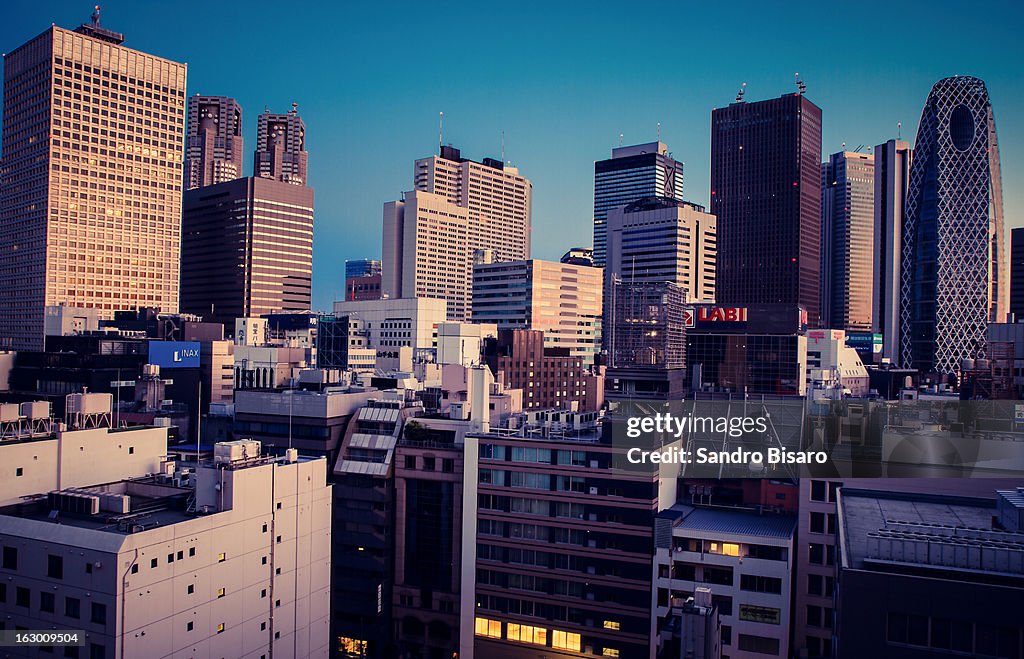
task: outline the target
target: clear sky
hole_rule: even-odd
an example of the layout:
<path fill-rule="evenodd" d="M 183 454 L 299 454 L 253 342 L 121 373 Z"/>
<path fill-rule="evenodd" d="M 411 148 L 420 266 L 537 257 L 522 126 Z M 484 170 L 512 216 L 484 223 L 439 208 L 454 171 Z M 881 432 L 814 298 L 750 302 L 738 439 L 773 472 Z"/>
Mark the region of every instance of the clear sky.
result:
<path fill-rule="evenodd" d="M 343 292 L 343 260 L 380 256 L 382 205 L 412 187 L 412 161 L 436 152 L 439 110 L 445 112 L 444 139 L 471 158 L 500 157 L 503 130 L 506 156 L 534 183 L 534 257 L 556 259 L 569 247 L 592 245 L 593 161 L 608 157 L 622 133 L 625 144 L 654 141 L 660 121 L 661 138 L 685 165 L 685 197 L 706 205 L 708 196 L 711 109 L 730 103 L 744 81 L 749 101 L 793 92 L 795 71 L 808 83 L 807 97 L 824 109 L 823 155 L 859 145 L 870 147 L 896 135 L 898 121 L 911 144 L 930 85 L 949 74 L 975 75 L 986 80 L 997 119 L 1007 226 L 1024 226 L 1024 83 L 1022 79 L 1024 2 L 776 2 L 771 0 L 720 2 L 579 2 L 567 0 L 496 2 L 311 2 L 114 0 L 102 3 L 103 26 L 125 33 L 124 45 L 189 64 L 187 92 L 231 96 L 243 104 L 247 174 L 251 167 L 257 116 L 265 106 L 282 113 L 295 101 L 307 127 L 311 185 L 317 190 L 313 307 L 325 309 Z M 71 28 L 89 20 L 91 4 L 81 0 L 7 0 L 0 23 L 0 50 L 9 51 L 54 23 Z"/>

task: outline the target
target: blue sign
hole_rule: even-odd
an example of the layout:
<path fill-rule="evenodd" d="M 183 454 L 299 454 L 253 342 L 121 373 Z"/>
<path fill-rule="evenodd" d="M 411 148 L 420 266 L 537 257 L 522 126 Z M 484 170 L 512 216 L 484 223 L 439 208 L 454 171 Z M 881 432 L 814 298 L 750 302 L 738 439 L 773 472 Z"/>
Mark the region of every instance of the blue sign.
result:
<path fill-rule="evenodd" d="M 149 341 L 149 363 L 157 365 L 162 369 L 191 368 L 198 368 L 200 364 L 200 342 Z"/>

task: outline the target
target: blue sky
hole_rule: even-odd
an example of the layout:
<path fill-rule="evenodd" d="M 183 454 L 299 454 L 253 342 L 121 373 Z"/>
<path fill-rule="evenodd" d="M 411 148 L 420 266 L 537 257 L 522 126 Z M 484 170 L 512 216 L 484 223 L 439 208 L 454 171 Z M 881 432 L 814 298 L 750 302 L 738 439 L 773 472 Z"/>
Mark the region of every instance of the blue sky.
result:
<path fill-rule="evenodd" d="M 795 71 L 808 83 L 807 96 L 824 109 L 823 155 L 859 145 L 872 146 L 894 136 L 901 121 L 903 137 L 912 142 L 930 85 L 946 75 L 973 74 L 986 80 L 998 123 L 1007 227 L 1024 225 L 1024 147 L 1023 4 L 1011 2 L 728 2 L 465 2 L 218 2 L 115 0 L 102 3 L 103 25 L 126 34 L 125 45 L 189 64 L 188 93 L 228 95 L 240 100 L 245 113 L 246 167 L 250 169 L 257 116 L 265 107 L 285 112 L 294 100 L 307 125 L 311 185 L 316 188 L 316 241 L 314 259 L 314 307 L 326 309 L 342 291 L 345 258 L 379 257 L 382 205 L 411 187 L 413 161 L 436 151 L 439 110 L 445 113 L 444 138 L 470 158 L 499 157 L 503 130 L 507 157 L 534 183 L 534 257 L 556 259 L 569 247 L 591 244 L 593 161 L 607 157 L 622 133 L 626 144 L 655 140 L 659 121 L 662 139 L 685 165 L 686 198 L 704 204 L 708 199 L 710 110 L 731 102 L 743 81 L 750 101 L 793 92 Z M 9 51 L 54 23 L 69 28 L 89 20 L 89 2 L 7 0 L 0 32 L 0 50 Z"/>

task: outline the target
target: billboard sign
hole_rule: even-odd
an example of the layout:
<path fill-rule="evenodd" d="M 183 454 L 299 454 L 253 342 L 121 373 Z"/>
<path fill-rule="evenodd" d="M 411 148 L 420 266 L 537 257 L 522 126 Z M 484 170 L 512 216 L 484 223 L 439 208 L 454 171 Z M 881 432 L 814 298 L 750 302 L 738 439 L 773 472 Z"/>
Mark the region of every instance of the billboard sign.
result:
<path fill-rule="evenodd" d="M 157 365 L 162 369 L 195 368 L 200 367 L 200 342 L 162 341 L 149 341 L 149 363 Z"/>

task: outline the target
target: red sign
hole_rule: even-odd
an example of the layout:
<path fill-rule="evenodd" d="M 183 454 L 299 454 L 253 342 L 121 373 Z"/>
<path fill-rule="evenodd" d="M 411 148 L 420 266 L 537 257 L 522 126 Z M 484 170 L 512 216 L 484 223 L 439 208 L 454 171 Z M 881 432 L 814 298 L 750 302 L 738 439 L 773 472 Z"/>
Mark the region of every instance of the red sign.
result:
<path fill-rule="evenodd" d="M 702 307 L 698 309 L 698 320 L 701 322 L 747 322 L 747 309 L 742 307 Z"/>
<path fill-rule="evenodd" d="M 690 308 L 683 309 L 683 326 L 686 328 L 695 328 L 695 316 L 694 309 Z"/>

